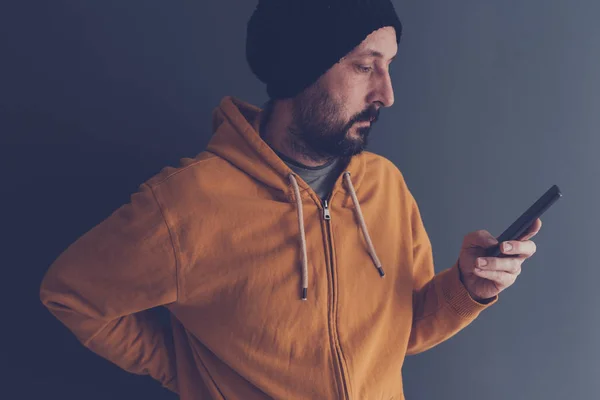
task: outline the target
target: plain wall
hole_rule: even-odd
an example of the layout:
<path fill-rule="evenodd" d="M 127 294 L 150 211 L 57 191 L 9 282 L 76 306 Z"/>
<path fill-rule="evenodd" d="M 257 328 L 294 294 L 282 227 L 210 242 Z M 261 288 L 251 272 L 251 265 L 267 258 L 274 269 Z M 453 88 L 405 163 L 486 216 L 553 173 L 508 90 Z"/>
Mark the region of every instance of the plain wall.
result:
<path fill-rule="evenodd" d="M 576 0 L 482 1 L 469 0 L 461 2 L 427 1 L 393 1 L 406 29 L 392 71 L 396 103 L 383 111 L 373 129 L 368 150 L 386 156 L 401 169 L 419 205 L 433 248 L 436 272 L 450 267 L 457 257 L 465 234 L 483 228 L 497 236 L 553 184 L 558 184 L 565 196 L 542 217 L 543 228 L 535 238 L 537 253 L 525 263 L 517 282 L 499 295 L 501 300 L 455 337 L 424 353 L 407 358 L 403 372 L 407 399 L 515 400 L 600 398 L 600 327 L 596 246 L 600 212 L 596 208 L 599 199 L 600 51 L 599 2 Z M 176 397 L 150 378 L 128 374 L 84 348 L 39 302 L 39 285 L 47 268 L 67 246 L 126 202 L 137 186 L 164 167 L 202 152 L 211 135 L 211 113 L 223 96 L 232 95 L 260 106 L 267 99 L 264 85 L 249 72 L 244 53 L 246 23 L 256 3 L 252 1 L 58 1 L 9 1 L 0 5 L 0 119 L 2 239 L 2 371 L 1 398 L 122 399 L 172 399 Z"/>

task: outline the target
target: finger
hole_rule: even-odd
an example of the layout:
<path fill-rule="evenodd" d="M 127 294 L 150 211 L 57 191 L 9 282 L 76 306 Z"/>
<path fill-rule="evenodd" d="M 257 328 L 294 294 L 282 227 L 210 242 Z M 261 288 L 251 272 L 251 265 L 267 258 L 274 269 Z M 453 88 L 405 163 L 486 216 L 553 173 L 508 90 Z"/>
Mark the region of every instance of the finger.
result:
<path fill-rule="evenodd" d="M 509 272 L 502 271 L 486 270 L 481 270 L 475 269 L 475 274 L 480 277 L 490 280 L 496 283 L 499 287 L 504 288 L 508 287 L 514 283 L 516 279 L 518 274 L 514 274 Z"/>
<path fill-rule="evenodd" d="M 476 261 L 475 269 L 481 269 L 485 271 L 508 272 L 506 273 L 520 274 L 522 264 L 525 258 L 523 257 L 511 257 L 507 258 L 491 257 L 479 257 Z M 487 261 L 486 265 L 479 265 L 479 259 Z"/>
<path fill-rule="evenodd" d="M 542 224 L 541 218 L 537 218 L 531 225 L 528 229 L 518 240 L 525 240 L 529 239 L 537 234 L 541 228 Z"/>
<path fill-rule="evenodd" d="M 509 255 L 520 255 L 530 257 L 535 253 L 537 248 L 535 242 L 528 240 L 523 241 L 506 241 L 501 243 L 500 246 L 501 253 Z M 513 248 L 509 249 L 508 250 L 505 246 L 507 244 Z"/>
<path fill-rule="evenodd" d="M 464 239 L 463 246 L 468 247 L 475 247 L 488 248 L 497 244 L 498 244 L 498 240 L 487 230 L 478 230 L 468 234 Z"/>

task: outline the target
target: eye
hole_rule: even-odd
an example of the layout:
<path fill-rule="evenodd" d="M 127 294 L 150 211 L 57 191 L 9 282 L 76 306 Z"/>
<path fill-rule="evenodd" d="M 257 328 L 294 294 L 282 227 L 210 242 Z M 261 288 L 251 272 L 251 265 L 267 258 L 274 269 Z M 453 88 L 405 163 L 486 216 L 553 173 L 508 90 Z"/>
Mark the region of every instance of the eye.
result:
<path fill-rule="evenodd" d="M 357 69 L 361 72 L 366 73 L 370 72 L 372 69 L 373 68 L 369 66 L 357 65 Z"/>

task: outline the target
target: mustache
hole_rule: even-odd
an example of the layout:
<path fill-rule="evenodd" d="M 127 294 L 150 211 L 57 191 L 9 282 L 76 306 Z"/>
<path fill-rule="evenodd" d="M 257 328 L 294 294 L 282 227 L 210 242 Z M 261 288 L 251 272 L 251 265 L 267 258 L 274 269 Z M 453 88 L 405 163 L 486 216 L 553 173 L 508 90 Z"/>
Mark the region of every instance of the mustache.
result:
<path fill-rule="evenodd" d="M 365 121 L 369 121 L 376 122 L 378 119 L 380 110 L 375 108 L 370 108 L 361 113 L 356 117 L 353 119 L 352 123 Z"/>

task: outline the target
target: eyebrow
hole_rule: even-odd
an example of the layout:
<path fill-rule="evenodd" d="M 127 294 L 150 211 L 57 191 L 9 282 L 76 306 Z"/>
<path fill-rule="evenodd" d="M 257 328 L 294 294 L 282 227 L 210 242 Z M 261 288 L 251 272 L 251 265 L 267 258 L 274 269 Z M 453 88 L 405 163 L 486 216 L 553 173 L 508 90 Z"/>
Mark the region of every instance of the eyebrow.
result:
<path fill-rule="evenodd" d="M 358 53 L 357 56 L 370 56 L 380 58 L 384 58 L 384 55 L 380 52 L 376 50 L 372 49 L 367 49 Z M 392 57 L 391 57 L 389 61 L 393 61 L 396 58 L 397 54 Z"/>

